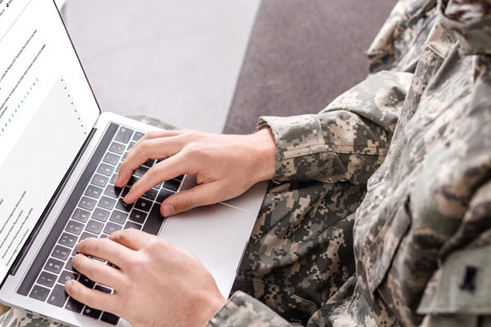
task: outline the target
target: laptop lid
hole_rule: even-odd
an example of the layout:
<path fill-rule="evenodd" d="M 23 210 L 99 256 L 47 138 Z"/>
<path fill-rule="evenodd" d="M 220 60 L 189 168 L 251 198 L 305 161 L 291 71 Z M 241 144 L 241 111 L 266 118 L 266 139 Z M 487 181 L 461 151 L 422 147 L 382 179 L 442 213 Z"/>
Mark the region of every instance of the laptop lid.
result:
<path fill-rule="evenodd" d="M 55 5 L 53 0 L 0 0 L 0 219 L 0 279 L 3 280 L 31 232 L 41 216 L 90 133 L 99 116 L 100 111 Z"/>

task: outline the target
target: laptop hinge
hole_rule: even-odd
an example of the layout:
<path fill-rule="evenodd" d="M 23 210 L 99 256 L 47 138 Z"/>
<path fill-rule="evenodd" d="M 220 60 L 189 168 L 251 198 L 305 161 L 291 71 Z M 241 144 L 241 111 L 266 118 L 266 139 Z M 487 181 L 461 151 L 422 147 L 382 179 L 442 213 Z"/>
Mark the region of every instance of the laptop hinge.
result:
<path fill-rule="evenodd" d="M 82 147 L 76 156 L 74 160 L 56 190 L 53 196 L 46 207 L 37 223 L 33 229 L 9 271 L 9 275 L 15 275 L 22 261 L 29 250 L 40 229 L 42 228 L 53 207 L 67 182 L 70 178 L 79 162 L 87 147 L 91 141 L 97 129 L 93 128 L 89 134 Z M 2 285 L 5 280 L 6 278 L 2 281 Z"/>

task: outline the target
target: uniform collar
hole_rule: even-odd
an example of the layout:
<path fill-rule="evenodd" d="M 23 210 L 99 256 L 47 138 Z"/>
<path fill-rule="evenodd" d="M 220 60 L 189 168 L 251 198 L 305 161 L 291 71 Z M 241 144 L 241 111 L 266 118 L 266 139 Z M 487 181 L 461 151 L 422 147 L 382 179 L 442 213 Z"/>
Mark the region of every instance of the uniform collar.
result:
<path fill-rule="evenodd" d="M 441 21 L 446 30 L 450 32 L 455 38 L 459 42 L 461 53 L 465 55 L 491 55 L 491 3 L 486 0 L 439 0 L 439 13 L 441 17 Z"/>

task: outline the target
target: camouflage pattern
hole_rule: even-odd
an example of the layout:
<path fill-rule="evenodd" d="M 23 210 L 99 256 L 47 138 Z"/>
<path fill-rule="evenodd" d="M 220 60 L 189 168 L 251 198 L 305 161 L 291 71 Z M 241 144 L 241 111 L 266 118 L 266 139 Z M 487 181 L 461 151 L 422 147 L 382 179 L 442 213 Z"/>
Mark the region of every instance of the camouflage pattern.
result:
<path fill-rule="evenodd" d="M 399 0 L 374 40 L 367 53 L 369 60 L 369 68 L 372 73 L 382 70 L 389 70 L 413 72 L 417 62 L 422 52 L 422 48 L 430 31 L 434 26 L 436 19 L 436 0 Z"/>
<path fill-rule="evenodd" d="M 368 98 L 357 99 L 363 84 L 342 96 L 347 101 L 336 110 L 326 110 L 315 116 L 302 116 L 297 119 L 265 117 L 260 124 L 272 127 L 278 147 L 276 182 L 290 181 L 285 187 L 287 192 L 275 201 L 286 201 L 289 215 L 272 205 L 270 211 L 265 208 L 254 234 L 260 242 L 251 246 L 244 261 L 243 272 L 236 287 L 245 293 L 238 293 L 210 322 L 209 326 L 292 326 L 296 325 L 341 327 L 364 326 L 418 326 L 425 327 L 450 326 L 489 326 L 491 322 L 490 268 L 491 264 L 491 34 L 491 3 L 487 0 L 442 0 L 434 11 L 441 13 L 424 45 L 394 132 L 370 105 L 364 108 L 372 114 L 360 113 L 355 109 L 359 104 L 371 104 Z M 313 247 L 310 262 L 301 260 L 306 256 L 303 237 L 312 235 L 312 224 L 306 222 L 300 225 L 295 222 L 299 205 L 288 195 L 304 182 L 317 186 L 320 181 L 334 188 L 338 184 L 348 185 L 346 192 L 353 187 L 361 187 L 369 174 L 368 160 L 358 166 L 359 153 L 379 157 L 370 163 L 375 174 L 368 178 L 365 198 L 356 212 L 353 231 L 353 248 L 356 271 L 341 284 L 329 277 L 342 274 L 334 260 L 321 261 L 319 257 L 335 258 L 330 240 L 320 247 Z M 337 152 L 339 144 L 352 144 L 355 157 L 343 158 Z M 356 151 L 354 145 L 366 146 L 375 143 L 379 151 Z M 324 200 L 336 209 L 336 199 L 343 199 L 344 193 Z M 384 113 L 397 115 L 398 109 L 384 109 Z M 327 225 L 334 212 L 328 211 L 324 218 Z M 369 127 L 375 127 L 374 134 L 383 131 L 381 138 L 370 133 Z M 294 230 L 293 234 L 279 234 L 280 230 Z M 346 223 L 352 220 L 352 215 L 338 221 Z M 315 278 L 323 275 L 327 277 L 324 283 Z M 246 293 L 260 300 L 265 306 L 250 298 Z M 392 142 L 383 142 L 389 135 L 393 135 Z M 277 313 L 290 323 L 277 319 Z M 345 231 L 343 240 L 350 238 Z M 291 271 L 304 273 L 296 276 Z M 290 240 L 284 235 L 294 235 Z M 342 262 L 349 263 L 344 256 Z"/>
<path fill-rule="evenodd" d="M 373 326 L 419 326 L 423 327 L 456 326 L 487 326 L 491 324 L 491 298 L 478 289 L 489 290 L 488 266 L 490 261 L 491 228 L 491 113 L 489 99 L 491 84 L 490 34 L 485 0 L 444 0 L 435 9 L 432 1 L 399 1 L 391 19 L 381 32 L 372 62 L 373 70 L 389 67 L 396 71 L 413 71 L 415 61 L 419 61 L 412 80 L 408 73 L 380 72 L 341 96 L 319 114 L 288 118 L 263 117 L 259 125 L 272 127 L 278 148 L 275 178 L 267 194 L 234 287 L 235 292 L 226 305 L 209 321 L 208 326 L 326 326 L 334 327 Z M 9 311 L 10 320 L 4 318 L 5 325 L 20 326 L 19 321 L 40 323 L 44 320 L 23 320 L 17 311 Z M 464 296 L 467 304 L 457 305 Z M 441 16 L 435 24 L 437 11 Z"/>

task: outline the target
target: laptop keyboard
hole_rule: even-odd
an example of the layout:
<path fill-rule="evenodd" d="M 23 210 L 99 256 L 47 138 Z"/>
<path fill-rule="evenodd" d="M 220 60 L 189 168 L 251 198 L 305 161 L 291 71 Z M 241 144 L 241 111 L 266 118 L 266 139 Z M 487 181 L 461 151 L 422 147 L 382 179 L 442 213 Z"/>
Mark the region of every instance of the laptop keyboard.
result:
<path fill-rule="evenodd" d="M 133 228 L 154 234 L 158 233 L 164 220 L 160 215 L 160 205 L 165 199 L 179 190 L 183 176 L 161 183 L 145 193 L 142 197 L 133 204 L 127 204 L 122 200 L 133 184 L 149 169 L 161 160 L 149 160 L 136 170 L 127 186 L 123 188 L 114 187 L 114 183 L 119 167 L 126 157 L 127 152 L 145 134 L 125 127 L 112 124 L 106 134 L 111 130 L 113 135 L 105 136 L 106 141 L 99 144 L 97 162 L 92 162 L 91 166 L 93 171 L 86 171 L 85 175 L 88 179 L 82 177 L 77 188 L 82 192 L 75 201 L 71 199 L 75 206 L 69 210 L 69 219 L 65 220 L 58 230 L 50 233 L 48 240 L 37 258 L 18 292 L 37 300 L 100 320 L 110 324 L 116 325 L 119 320 L 117 316 L 88 307 L 69 297 L 64 288 L 65 282 L 71 279 L 75 279 L 88 287 L 102 292 L 113 293 L 111 289 L 93 282 L 85 276 L 78 273 L 72 266 L 72 259 L 76 252 L 76 245 L 82 240 L 89 237 L 104 238 L 116 231 Z M 91 258 L 109 265 L 112 264 L 97 258 Z"/>

